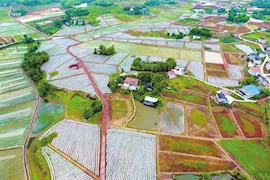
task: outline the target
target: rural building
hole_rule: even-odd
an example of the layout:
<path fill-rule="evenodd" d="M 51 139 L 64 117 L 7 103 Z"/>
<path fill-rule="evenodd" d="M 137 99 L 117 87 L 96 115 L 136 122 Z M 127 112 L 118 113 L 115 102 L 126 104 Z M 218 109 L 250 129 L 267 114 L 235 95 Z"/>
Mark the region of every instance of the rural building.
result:
<path fill-rule="evenodd" d="M 267 62 L 265 65 L 265 69 L 269 72 L 270 72 L 270 62 Z"/>
<path fill-rule="evenodd" d="M 178 66 L 177 66 L 171 71 L 175 71 L 173 72 L 177 75 L 183 75 L 187 73 L 188 72 L 184 69 L 186 68 L 182 68 Z"/>
<path fill-rule="evenodd" d="M 257 80 L 259 86 L 267 86 L 268 84 L 268 82 L 266 78 L 262 76 L 259 76 L 259 78 Z"/>
<path fill-rule="evenodd" d="M 270 47 L 267 47 L 265 50 L 268 56 L 269 55 L 270 57 Z"/>
<path fill-rule="evenodd" d="M 258 31 L 263 32 L 265 32 L 269 29 L 266 27 L 262 27 L 258 29 L 260 30 Z"/>
<path fill-rule="evenodd" d="M 258 56 L 260 59 L 265 58 L 266 57 L 266 53 L 264 52 L 260 52 Z"/>
<path fill-rule="evenodd" d="M 195 39 L 199 40 L 201 37 L 202 36 L 193 35 L 193 39 Z"/>
<path fill-rule="evenodd" d="M 126 77 L 126 79 L 125 79 L 123 84 L 122 87 L 124 89 L 135 90 L 139 87 L 138 86 L 139 79 L 135 78 Z"/>
<path fill-rule="evenodd" d="M 172 79 L 177 77 L 176 73 L 172 70 L 168 72 L 168 76 L 171 80 Z"/>
<path fill-rule="evenodd" d="M 262 38 L 264 37 L 258 39 L 258 43 L 264 44 L 268 43 L 267 42 L 266 38 Z"/>
<path fill-rule="evenodd" d="M 221 105 L 227 104 L 231 104 L 233 103 L 233 99 L 230 95 L 230 92 L 226 90 L 220 90 L 218 91 L 217 92 L 215 98 L 214 96 L 214 101 L 218 104 L 223 104 Z"/>
<path fill-rule="evenodd" d="M 248 60 L 254 64 L 255 65 L 260 65 L 261 64 L 261 60 L 256 53 L 250 53 L 248 56 Z"/>
<path fill-rule="evenodd" d="M 245 97 L 247 98 L 251 98 L 255 96 L 260 94 L 262 90 L 261 88 L 254 85 L 245 85 L 247 86 L 243 86 L 243 87 L 236 90 L 237 92 L 241 94 Z"/>
<path fill-rule="evenodd" d="M 261 74 L 260 70 L 261 69 L 257 67 L 253 67 L 249 69 L 248 72 L 251 76 L 259 76 Z"/>
<path fill-rule="evenodd" d="M 158 99 L 157 98 L 149 97 L 151 96 L 146 96 L 143 102 L 143 104 L 154 107 L 157 105 Z"/>

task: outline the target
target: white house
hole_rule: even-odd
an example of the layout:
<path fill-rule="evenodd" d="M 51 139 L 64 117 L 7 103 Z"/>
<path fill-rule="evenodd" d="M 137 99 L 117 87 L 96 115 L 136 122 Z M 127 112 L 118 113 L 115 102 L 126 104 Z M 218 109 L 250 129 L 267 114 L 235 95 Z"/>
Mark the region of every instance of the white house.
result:
<path fill-rule="evenodd" d="M 264 37 L 258 39 L 258 43 L 264 44 L 268 43 L 267 42 L 266 38 L 262 38 Z"/>
<path fill-rule="evenodd" d="M 143 102 L 143 104 L 154 107 L 155 106 L 157 105 L 158 99 L 157 98 L 149 97 L 151 96 L 146 96 Z"/>

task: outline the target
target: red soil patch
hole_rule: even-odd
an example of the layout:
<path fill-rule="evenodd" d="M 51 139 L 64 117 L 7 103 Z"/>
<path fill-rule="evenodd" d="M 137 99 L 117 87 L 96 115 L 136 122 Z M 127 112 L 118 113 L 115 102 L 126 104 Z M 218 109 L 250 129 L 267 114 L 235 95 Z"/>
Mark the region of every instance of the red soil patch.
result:
<path fill-rule="evenodd" d="M 239 111 L 241 111 L 252 116 L 254 116 L 259 119 L 262 120 L 263 120 L 264 115 L 263 108 L 262 111 L 259 111 L 253 108 L 240 104 L 235 104 L 234 107 L 236 109 Z"/>
<path fill-rule="evenodd" d="M 234 26 L 228 26 L 224 25 L 226 26 L 222 26 L 221 31 L 225 31 L 232 32 L 237 28 Z"/>
<path fill-rule="evenodd" d="M 243 134 L 244 132 L 245 137 L 250 138 L 261 138 L 263 135 L 261 124 L 257 118 L 249 116 L 248 115 L 238 111 L 234 110 L 233 109 L 233 113 L 239 125 L 242 130 Z"/>
<path fill-rule="evenodd" d="M 241 26 L 237 28 L 234 32 L 236 34 L 238 34 L 250 32 L 250 29 L 244 26 Z"/>
<path fill-rule="evenodd" d="M 229 78 L 229 77 L 226 71 L 222 71 L 216 70 L 218 71 L 214 70 L 211 70 L 207 69 L 207 75 L 210 76 L 215 76 L 225 78 Z"/>
<path fill-rule="evenodd" d="M 241 53 L 230 53 L 224 52 L 224 56 L 227 63 L 229 64 L 244 65 L 246 62 L 244 58 L 242 58 L 243 54 Z"/>
<path fill-rule="evenodd" d="M 209 69 L 218 70 L 225 71 L 226 70 L 224 64 L 218 64 L 210 63 L 206 63 L 206 68 Z"/>
<path fill-rule="evenodd" d="M 270 28 L 270 23 L 268 22 L 259 23 L 253 22 L 249 22 L 248 25 L 258 26 L 256 27 L 260 28 L 262 27 L 266 27 Z"/>
<path fill-rule="evenodd" d="M 172 136 L 165 135 L 161 135 L 159 136 L 160 148 L 162 150 L 176 152 L 185 153 L 190 154 L 207 156 L 220 157 L 220 158 L 224 157 L 223 155 L 218 149 L 213 141 L 202 140 L 189 138 Z"/>
<path fill-rule="evenodd" d="M 187 106 L 188 118 L 188 134 L 190 135 L 197 136 L 208 137 L 212 138 L 219 137 L 217 128 L 216 127 L 215 122 L 212 118 L 210 112 L 205 108 L 197 107 Z M 200 118 L 200 120 L 196 120 L 196 118 Z"/>
<path fill-rule="evenodd" d="M 174 154 L 160 153 L 160 163 L 159 161 L 160 167 L 160 171 L 163 172 L 209 172 L 225 170 L 231 170 L 235 168 L 235 166 L 233 162 L 221 159 L 220 160 L 216 159 L 212 159 L 199 157 L 186 156 L 178 154 Z"/>
<path fill-rule="evenodd" d="M 229 110 L 222 110 L 224 111 L 219 111 L 213 112 L 213 114 L 214 116 L 219 129 L 223 137 L 228 138 L 232 138 L 238 136 L 239 136 L 239 129 L 238 129 L 236 124 Z M 224 122 L 223 118 L 226 118 L 229 122 L 230 120 L 232 127 L 233 125 L 235 129 L 226 130 L 226 122 Z"/>

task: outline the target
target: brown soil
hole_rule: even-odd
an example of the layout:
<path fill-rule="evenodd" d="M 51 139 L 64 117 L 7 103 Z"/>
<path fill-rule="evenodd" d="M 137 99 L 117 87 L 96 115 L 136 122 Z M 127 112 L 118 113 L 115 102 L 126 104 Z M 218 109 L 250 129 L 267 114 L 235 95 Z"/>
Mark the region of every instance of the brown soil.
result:
<path fill-rule="evenodd" d="M 121 127 L 130 119 L 133 114 L 133 106 L 132 99 L 131 95 L 118 94 L 115 94 L 111 95 L 107 95 L 106 97 L 108 100 L 110 104 L 110 115 L 111 119 L 110 124 L 114 126 Z M 114 118 L 119 116 L 118 111 L 120 110 L 121 112 L 121 107 L 113 107 L 112 104 L 112 100 L 120 100 L 125 102 L 126 108 L 127 111 L 126 116 L 124 116 L 119 119 L 120 118 Z M 113 112 L 117 114 L 114 115 L 112 114 Z"/>
<path fill-rule="evenodd" d="M 160 153 L 160 171 L 163 172 L 210 172 L 224 170 L 231 170 L 235 168 L 235 166 L 233 162 L 221 159 L 220 160 L 216 159 L 205 158 L 199 157 L 194 157 L 182 155 Z"/>

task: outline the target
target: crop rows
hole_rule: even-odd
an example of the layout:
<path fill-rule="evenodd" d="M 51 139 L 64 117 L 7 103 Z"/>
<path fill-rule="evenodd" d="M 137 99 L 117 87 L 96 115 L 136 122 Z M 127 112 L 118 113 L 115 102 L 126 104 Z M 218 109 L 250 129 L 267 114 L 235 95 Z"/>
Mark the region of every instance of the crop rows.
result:
<path fill-rule="evenodd" d="M 93 172 L 98 175 L 99 173 L 99 167 L 100 145 L 100 131 L 98 126 L 82 123 L 77 122 L 69 120 L 63 120 L 48 130 L 42 137 L 44 137 L 54 132 L 57 132 L 57 137 L 52 141 L 52 145 L 54 146 L 66 154 L 85 167 Z"/>

